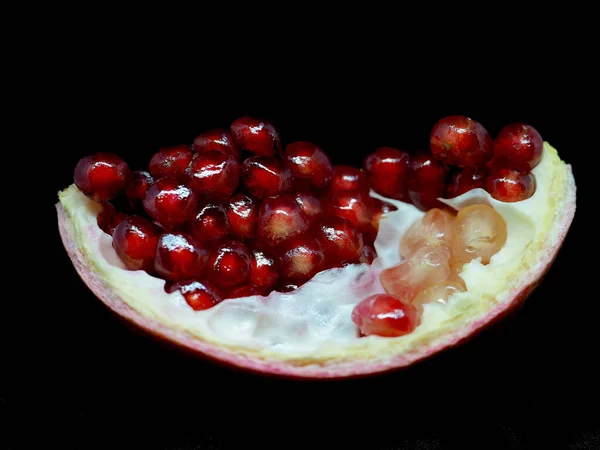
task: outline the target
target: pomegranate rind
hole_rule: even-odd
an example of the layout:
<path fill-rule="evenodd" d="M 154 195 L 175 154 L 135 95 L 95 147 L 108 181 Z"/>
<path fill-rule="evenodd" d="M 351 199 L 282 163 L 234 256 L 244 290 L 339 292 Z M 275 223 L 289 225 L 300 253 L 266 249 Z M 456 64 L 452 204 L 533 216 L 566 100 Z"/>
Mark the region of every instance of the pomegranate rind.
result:
<path fill-rule="evenodd" d="M 340 378 L 367 375 L 406 367 L 446 349 L 460 344 L 503 317 L 512 310 L 519 307 L 539 284 L 557 256 L 574 217 L 576 206 L 576 188 L 571 166 L 561 162 L 556 151 L 545 142 L 545 156 L 552 159 L 552 182 L 547 184 L 549 190 L 546 220 L 550 227 L 544 232 L 541 246 L 535 248 L 534 260 L 511 287 L 497 296 L 492 307 L 482 312 L 460 319 L 452 330 L 439 335 L 425 335 L 419 342 L 415 342 L 407 349 L 402 348 L 400 338 L 362 339 L 359 345 L 340 350 L 337 354 L 318 355 L 302 357 L 258 354 L 261 352 L 242 346 L 226 346 L 208 342 L 188 332 L 166 325 L 160 318 L 132 308 L 119 293 L 119 286 L 97 269 L 92 256 L 88 254 L 81 236 L 75 229 L 68 205 L 61 201 L 57 202 L 58 225 L 64 247 L 80 277 L 93 293 L 111 310 L 119 316 L 152 335 L 195 353 L 234 366 L 266 374 L 298 378 Z"/>

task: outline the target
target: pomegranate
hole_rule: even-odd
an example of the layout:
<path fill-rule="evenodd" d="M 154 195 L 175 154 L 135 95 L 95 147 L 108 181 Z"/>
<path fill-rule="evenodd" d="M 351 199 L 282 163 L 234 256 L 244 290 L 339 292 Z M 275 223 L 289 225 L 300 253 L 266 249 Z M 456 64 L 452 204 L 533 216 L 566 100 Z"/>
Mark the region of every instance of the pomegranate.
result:
<path fill-rule="evenodd" d="M 492 141 L 481 124 L 464 116 L 448 116 L 434 125 L 430 136 L 431 152 L 405 153 L 390 147 L 381 147 L 364 159 L 363 170 L 342 165 L 334 167 L 320 145 L 300 140 L 287 145 L 282 159 L 280 136 L 270 122 L 244 117 L 233 122 L 229 129 L 200 130 L 192 146 L 193 158 L 184 165 L 190 154 L 188 146 L 159 150 L 148 172 L 134 172 L 116 155 L 102 153 L 82 158 L 75 169 L 73 185 L 60 192 L 57 208 L 61 238 L 76 270 L 94 293 L 113 311 L 145 330 L 200 354 L 256 371 L 298 377 L 343 377 L 384 371 L 407 366 L 462 341 L 520 304 L 541 280 L 557 253 L 575 213 L 575 184 L 570 167 L 562 162 L 553 148 L 528 124 L 510 124 Z M 128 201 L 134 209 L 141 203 L 150 220 L 117 209 Z"/>

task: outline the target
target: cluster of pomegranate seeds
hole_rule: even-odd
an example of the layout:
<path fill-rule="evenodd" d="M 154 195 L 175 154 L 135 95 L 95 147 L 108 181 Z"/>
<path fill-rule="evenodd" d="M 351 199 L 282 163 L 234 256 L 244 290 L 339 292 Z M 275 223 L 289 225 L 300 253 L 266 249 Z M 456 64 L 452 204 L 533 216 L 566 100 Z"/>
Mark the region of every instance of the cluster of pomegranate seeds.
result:
<path fill-rule="evenodd" d="M 142 270 L 165 279 L 167 292 L 180 291 L 193 310 L 207 309 L 227 298 L 293 291 L 322 270 L 358 263 L 371 264 L 377 255 L 374 246 L 381 218 L 397 207 L 370 195 L 371 189 L 384 197 L 411 203 L 428 213 L 407 232 L 401 244 L 402 264 L 382 271 L 381 280 L 388 294 L 373 296 L 356 307 L 353 318 L 363 333 L 390 336 L 407 333 L 417 325 L 420 305 L 430 301 L 443 301 L 453 292 L 467 289 L 458 274 L 466 261 L 479 256 L 484 264 L 500 248 L 507 236 L 500 217 L 484 208 L 467 208 L 454 217 L 438 199 L 455 197 L 475 188 L 484 188 L 499 201 L 512 202 L 527 199 L 536 191 L 535 177 L 530 172 L 542 158 L 543 142 L 537 130 L 519 122 L 505 127 L 493 141 L 483 125 L 465 116 L 447 116 L 434 125 L 430 135 L 430 149 L 411 154 L 393 147 L 380 147 L 365 158 L 361 168 L 333 164 L 323 149 L 313 142 L 299 141 L 283 145 L 276 129 L 269 121 L 245 116 L 234 121 L 230 127 L 205 131 L 194 138 L 192 145 L 178 145 L 161 148 L 150 158 L 148 167 L 132 172 L 124 160 L 112 153 L 98 153 L 82 158 L 75 167 L 74 182 L 87 197 L 105 206 L 97 219 L 100 229 L 113 236 L 114 249 L 129 270 Z M 119 211 L 109 202 L 123 195 L 131 209 L 127 212 Z"/>

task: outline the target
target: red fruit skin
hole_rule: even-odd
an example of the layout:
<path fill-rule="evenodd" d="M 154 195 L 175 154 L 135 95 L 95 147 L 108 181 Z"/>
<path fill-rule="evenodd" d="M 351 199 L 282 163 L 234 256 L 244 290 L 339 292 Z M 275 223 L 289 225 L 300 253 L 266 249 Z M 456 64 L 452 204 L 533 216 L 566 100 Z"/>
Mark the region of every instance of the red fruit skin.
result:
<path fill-rule="evenodd" d="M 147 213 L 151 217 L 167 230 L 171 230 L 191 218 L 198 204 L 198 196 L 188 185 L 181 183 L 176 180 L 168 178 L 163 178 L 158 180 L 149 188 L 143 201 L 143 205 Z"/>
<path fill-rule="evenodd" d="M 180 179 L 183 177 L 185 170 L 192 159 L 192 153 L 188 147 L 182 144 L 182 145 L 173 146 L 162 148 L 152 156 L 149 165 L 149 173 L 156 179 L 167 177 L 171 178 Z"/>
<path fill-rule="evenodd" d="M 239 241 L 230 240 L 221 244 L 212 250 L 210 256 L 208 263 L 208 267 L 207 278 L 211 280 L 217 287 L 225 291 L 247 284 L 250 280 L 252 256 L 247 246 Z"/>
<path fill-rule="evenodd" d="M 256 155 L 270 156 L 281 154 L 281 143 L 279 135 L 275 128 L 270 122 L 246 116 L 244 116 L 233 122 L 230 127 L 232 137 L 239 149 L 250 152 Z"/>
<path fill-rule="evenodd" d="M 543 151 L 543 140 L 539 132 L 532 126 L 522 123 L 513 123 L 504 127 L 496 137 L 493 142 L 493 147 L 494 159 L 490 162 L 491 166 L 498 168 L 506 168 L 524 172 L 528 172 L 538 165 L 541 160 Z"/>
<path fill-rule="evenodd" d="M 193 140 L 192 151 L 199 153 L 206 151 L 219 151 L 227 154 L 231 156 L 240 164 L 241 156 L 239 151 L 233 140 L 231 134 L 225 129 L 220 128 L 208 131 L 200 134 Z"/>
<path fill-rule="evenodd" d="M 203 204 L 198 209 L 191 219 L 189 225 L 191 235 L 202 245 L 209 247 L 213 246 L 223 241 L 230 233 L 230 226 L 227 211 L 223 205 L 217 204 Z"/>
<path fill-rule="evenodd" d="M 326 265 L 328 268 L 337 267 L 341 267 L 347 264 L 359 263 L 364 251 L 362 234 L 356 230 L 355 226 L 347 220 L 339 217 L 329 217 L 322 220 L 314 230 L 314 234 L 323 248 L 326 259 Z"/>
<path fill-rule="evenodd" d="M 94 201 L 99 202 L 111 200 L 125 191 L 131 180 L 132 176 L 132 172 L 124 160 L 115 154 L 106 152 L 99 152 L 80 159 L 75 167 L 74 176 L 74 182 L 81 192 Z"/>
<path fill-rule="evenodd" d="M 154 272 L 154 263 L 160 231 L 158 227 L 151 222 L 139 216 L 129 216 L 114 229 L 112 245 L 117 254 L 129 270 L 144 270 L 150 273 Z"/>
<path fill-rule="evenodd" d="M 254 156 L 246 159 L 243 164 L 241 172 L 243 183 L 249 193 L 255 198 L 261 200 L 269 196 L 272 196 L 289 191 L 292 186 L 293 178 L 290 170 L 279 157 L 267 156 Z"/>
<path fill-rule="evenodd" d="M 465 116 L 453 115 L 440 119 L 433 127 L 430 136 L 430 144 L 431 152 L 434 158 L 446 164 L 461 167 L 469 167 L 476 169 L 483 167 L 492 157 L 492 140 L 486 129 L 478 122 Z"/>
<path fill-rule="evenodd" d="M 310 222 L 303 212 L 293 196 L 286 194 L 276 196 L 267 198 L 262 204 L 259 212 L 257 230 L 257 244 L 262 249 L 272 251 L 282 246 L 286 241 L 306 233 L 310 227 Z"/>
<path fill-rule="evenodd" d="M 276 287 L 281 277 L 278 268 L 276 260 L 265 252 L 258 250 L 253 250 L 253 256 L 251 264 L 250 286 L 255 288 L 257 292 L 263 295 L 266 295 Z"/>
<path fill-rule="evenodd" d="M 408 188 L 407 183 L 410 158 L 406 152 L 390 147 L 381 147 L 364 159 L 363 166 L 366 173 L 371 187 L 378 193 L 383 196 L 407 202 L 409 202 Z"/>
<path fill-rule="evenodd" d="M 476 170 L 469 168 L 462 169 L 456 169 L 452 171 L 446 189 L 445 198 L 454 198 L 476 188 L 484 188 L 484 182 L 486 174 L 486 170 Z"/>
<path fill-rule="evenodd" d="M 322 190 L 326 189 L 330 184 L 333 174 L 333 167 L 328 156 L 320 147 L 312 143 L 304 141 L 299 141 L 287 145 L 284 157 L 285 163 L 289 167 L 298 187 L 308 189 L 312 187 Z"/>
<path fill-rule="evenodd" d="M 352 316 L 352 320 L 358 327 L 362 335 L 367 336 L 372 335 L 376 335 L 384 337 L 398 337 L 412 332 L 417 326 L 419 321 L 416 308 L 409 304 L 404 303 L 397 299 L 387 294 L 375 294 L 363 300 L 353 309 Z"/>
<path fill-rule="evenodd" d="M 228 292 L 226 298 L 229 299 L 252 296 L 257 295 L 264 295 L 255 287 L 250 285 L 246 285 L 235 288 Z"/>
<path fill-rule="evenodd" d="M 492 169 L 486 178 L 484 183 L 486 191 L 495 199 L 504 202 L 516 202 L 525 200 L 529 198 L 535 193 L 536 187 L 536 183 L 535 176 L 530 173 L 524 173 L 509 169 Z"/>
<path fill-rule="evenodd" d="M 446 183 L 447 169 L 443 164 L 436 160 L 427 152 L 418 152 L 410 159 L 409 170 L 409 180 L 408 185 L 410 198 L 413 204 L 423 211 L 433 208 L 444 208 L 445 206 L 437 199 L 444 196 Z"/>
<path fill-rule="evenodd" d="M 278 261 L 279 269 L 283 278 L 287 284 L 291 283 L 296 284 L 306 282 L 319 272 L 326 269 L 325 258 L 325 254 L 321 245 L 318 240 L 309 235 L 295 238 L 287 242 L 285 249 L 281 254 Z"/>
<path fill-rule="evenodd" d="M 227 214 L 230 226 L 230 232 L 237 240 L 250 240 L 255 238 L 258 219 L 259 208 L 255 201 L 251 198 L 243 194 L 239 193 L 231 197 L 227 205 Z"/>
<path fill-rule="evenodd" d="M 333 194 L 337 192 L 348 190 L 356 190 L 367 193 L 369 192 L 370 188 L 366 173 L 354 167 L 346 165 L 337 165 L 333 167 L 332 179 L 330 184 L 329 193 Z"/>
<path fill-rule="evenodd" d="M 143 210 L 143 201 L 150 186 L 154 183 L 154 179 L 150 173 L 145 171 L 137 170 L 132 173 L 132 179 L 126 190 L 126 196 L 131 207 L 136 210 Z"/>
<path fill-rule="evenodd" d="M 180 281 L 191 279 L 200 278 L 205 271 L 209 256 L 209 252 L 204 248 L 190 235 L 183 233 L 165 233 L 159 237 L 154 265 L 156 273 L 163 279 L 171 281 Z"/>
<path fill-rule="evenodd" d="M 239 183 L 240 169 L 239 165 L 231 155 L 218 151 L 206 151 L 201 153 L 196 153 L 186 171 L 186 175 L 188 183 L 201 199 L 209 201 L 219 202 L 226 201 L 233 194 Z"/>
<path fill-rule="evenodd" d="M 373 202 L 371 197 L 364 193 L 359 191 L 342 191 L 336 193 L 329 199 L 327 211 L 327 216 L 334 217 L 341 217 L 351 222 L 360 231 L 368 231 L 369 229 L 373 214 Z"/>
<path fill-rule="evenodd" d="M 100 228 L 107 234 L 112 235 L 116 226 L 128 216 L 128 215 L 122 212 L 118 212 L 112 204 L 108 202 L 103 202 L 103 210 L 98 214 L 97 219 L 97 223 Z"/>
<path fill-rule="evenodd" d="M 176 291 L 180 291 L 189 306 L 196 311 L 209 309 L 222 301 L 223 299 L 217 288 L 209 282 L 204 280 L 187 280 L 174 283 L 168 283 L 164 286 L 167 293 L 172 293 Z"/>
<path fill-rule="evenodd" d="M 321 199 L 309 193 L 303 192 L 298 192 L 295 196 L 295 200 L 308 220 L 310 224 L 317 222 L 324 214 L 323 203 Z"/>

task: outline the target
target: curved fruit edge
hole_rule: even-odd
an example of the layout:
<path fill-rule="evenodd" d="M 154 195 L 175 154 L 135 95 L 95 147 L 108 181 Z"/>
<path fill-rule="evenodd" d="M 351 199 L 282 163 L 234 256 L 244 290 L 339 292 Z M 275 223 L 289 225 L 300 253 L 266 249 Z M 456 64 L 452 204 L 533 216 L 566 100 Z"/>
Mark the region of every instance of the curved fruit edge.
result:
<path fill-rule="evenodd" d="M 295 365 L 289 362 L 278 360 L 268 360 L 238 353 L 200 340 L 187 333 L 171 329 L 156 321 L 144 317 L 124 302 L 93 270 L 93 266 L 77 247 L 73 227 L 59 201 L 56 205 L 59 229 L 63 244 L 79 276 L 93 293 L 112 311 L 152 336 L 223 363 L 265 374 L 296 378 L 340 378 L 362 376 L 402 368 L 429 357 L 449 347 L 457 346 L 520 306 L 541 281 L 555 259 L 573 220 L 576 207 L 576 189 L 571 166 L 567 164 L 567 191 L 563 203 L 565 210 L 555 228 L 556 232 L 552 233 L 553 241 L 549 244 L 545 255 L 539 259 L 537 265 L 529 270 L 529 276 L 521 286 L 507 294 L 513 300 L 499 304 L 482 318 L 454 334 L 448 336 L 445 341 L 434 346 L 424 345 L 412 352 L 395 356 L 384 360 L 371 360 L 337 361 L 323 364 Z"/>

